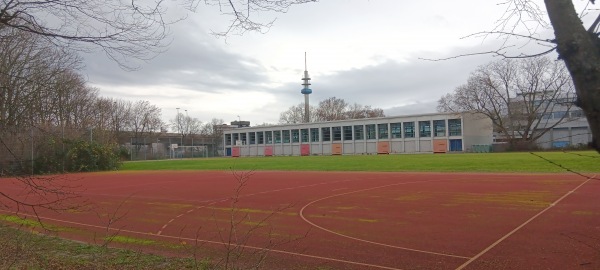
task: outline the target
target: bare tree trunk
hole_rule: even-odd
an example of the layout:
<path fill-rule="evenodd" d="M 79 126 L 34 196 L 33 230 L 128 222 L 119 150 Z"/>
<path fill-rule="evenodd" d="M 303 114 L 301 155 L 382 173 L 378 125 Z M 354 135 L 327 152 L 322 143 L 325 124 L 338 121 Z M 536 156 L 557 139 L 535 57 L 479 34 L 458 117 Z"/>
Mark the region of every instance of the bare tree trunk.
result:
<path fill-rule="evenodd" d="M 595 23 L 588 31 L 584 28 L 571 0 L 544 0 L 550 20 L 555 32 L 558 53 L 560 57 L 565 63 L 573 79 L 578 97 L 576 105 L 582 108 L 585 113 L 592 132 L 592 147 L 600 153 L 600 38 L 594 33 Z"/>

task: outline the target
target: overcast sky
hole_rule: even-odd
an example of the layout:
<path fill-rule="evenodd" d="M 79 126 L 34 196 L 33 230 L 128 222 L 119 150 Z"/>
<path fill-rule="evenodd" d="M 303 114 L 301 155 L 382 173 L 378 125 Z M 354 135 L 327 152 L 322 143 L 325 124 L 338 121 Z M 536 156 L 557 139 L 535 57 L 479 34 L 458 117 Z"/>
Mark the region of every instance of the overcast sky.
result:
<path fill-rule="evenodd" d="M 350 102 L 381 108 L 389 115 L 417 114 L 434 112 L 439 98 L 465 82 L 470 72 L 479 66 L 495 59 L 490 56 L 465 57 L 451 60 L 434 62 L 422 60 L 418 58 L 439 58 L 488 50 L 497 44 L 497 40 L 477 38 L 460 39 L 469 34 L 492 29 L 506 7 L 496 5 L 494 1 L 468 0 L 451 1 L 347 0 L 329 0 L 294 6 L 286 14 L 253 14 L 264 21 L 278 17 L 268 34 L 248 33 L 242 36 L 232 35 L 225 39 L 210 35 L 211 31 L 224 31 L 231 18 L 220 14 L 217 7 L 199 6 L 197 13 L 189 14 L 187 19 L 172 26 L 169 49 L 141 66 L 138 71 L 124 71 L 101 54 L 89 54 L 85 56 L 85 71 L 91 84 L 100 89 L 100 95 L 134 101 L 146 100 L 161 108 L 164 121 L 174 118 L 178 107 L 204 122 L 220 117 L 227 123 L 238 119 L 250 121 L 252 125 L 278 122 L 280 113 L 304 101 L 300 92 L 304 67 L 304 52 L 308 53 L 308 70 L 312 79 L 310 102 L 315 105 L 321 100 L 334 96 Z"/>

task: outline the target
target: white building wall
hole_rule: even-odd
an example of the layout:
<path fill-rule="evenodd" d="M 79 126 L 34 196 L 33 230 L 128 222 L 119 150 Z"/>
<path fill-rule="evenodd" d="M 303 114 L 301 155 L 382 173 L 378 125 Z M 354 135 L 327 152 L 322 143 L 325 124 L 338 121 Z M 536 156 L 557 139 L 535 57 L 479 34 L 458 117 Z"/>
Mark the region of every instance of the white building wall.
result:
<path fill-rule="evenodd" d="M 550 130 L 548 131 L 536 141 L 538 147 L 546 149 L 572 146 L 587 145 L 592 139 L 588 121 L 583 115 L 579 108 L 572 108 L 568 115 L 561 122 L 557 124 L 561 119 L 560 117 L 555 117 L 555 113 L 550 113 L 546 114 L 539 126 L 537 132 L 541 132 L 546 127 L 555 126 Z"/>
<path fill-rule="evenodd" d="M 491 120 L 486 116 L 481 114 L 471 113 L 463 113 L 462 116 L 464 120 L 463 123 L 463 136 L 464 140 L 463 144 L 466 146 L 465 150 L 469 152 L 472 151 L 472 145 L 491 145 L 493 142 L 493 124 Z"/>
<path fill-rule="evenodd" d="M 347 120 L 315 123 L 240 128 L 224 131 L 224 153 L 229 153 L 228 148 L 234 147 L 234 142 L 228 142 L 226 138 L 246 138 L 243 144 L 235 147 L 240 147 L 240 156 L 262 156 L 266 146 L 272 146 L 274 156 L 291 155 L 297 156 L 301 154 L 301 146 L 305 144 L 310 145 L 310 155 L 332 155 L 332 145 L 339 144 L 342 148 L 342 154 L 376 154 L 380 151 L 378 147 L 381 142 L 389 143 L 389 149 L 383 149 L 392 154 L 401 153 L 432 153 L 434 149 L 434 141 L 448 143 L 444 152 L 450 151 L 450 140 L 459 140 L 460 151 L 470 151 L 472 144 L 486 144 L 491 145 L 492 141 L 491 120 L 469 113 L 441 113 L 439 114 L 431 114 Z M 249 135 L 257 132 L 273 132 L 273 143 L 267 144 L 265 139 L 261 145 L 257 140 L 252 141 Z M 302 129 L 308 129 L 310 135 L 313 128 L 319 129 L 319 137 L 317 141 L 302 142 Z M 461 129 L 458 135 L 450 136 L 448 119 L 461 119 Z M 290 142 L 283 142 L 283 131 L 290 131 L 291 135 L 293 130 L 300 130 L 298 142 L 293 141 L 295 136 L 290 136 Z M 434 120 L 441 120 L 444 124 L 444 132 L 437 134 L 434 129 Z M 325 135 L 321 132 L 324 127 L 330 128 L 330 141 L 324 141 Z M 406 127 L 406 123 L 414 123 L 413 137 L 407 137 L 410 131 Z M 374 127 L 374 137 L 367 139 L 367 127 Z M 356 139 L 356 127 L 362 128 L 362 139 Z M 400 134 L 395 133 L 392 139 L 392 129 L 397 127 L 399 122 L 401 127 Z M 346 128 L 351 126 L 352 134 L 352 140 L 344 133 L 351 128 Z M 276 143 L 276 132 L 281 133 L 281 142 Z M 341 133 L 333 133 L 333 127 L 340 127 Z M 422 127 L 420 122 L 424 123 Z"/>

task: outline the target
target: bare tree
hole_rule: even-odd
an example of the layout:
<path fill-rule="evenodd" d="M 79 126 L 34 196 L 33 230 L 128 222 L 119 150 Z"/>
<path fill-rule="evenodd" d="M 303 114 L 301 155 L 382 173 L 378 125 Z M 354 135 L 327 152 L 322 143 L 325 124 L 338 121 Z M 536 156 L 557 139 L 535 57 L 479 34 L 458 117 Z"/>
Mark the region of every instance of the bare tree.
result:
<path fill-rule="evenodd" d="M 124 67 L 130 67 L 131 62 L 124 61 L 130 57 L 141 59 L 148 59 L 161 51 L 169 23 L 163 17 L 166 11 L 163 1 L 135 1 L 126 2 L 115 0 L 44 0 L 38 1 L 16 0 L 3 0 L 0 4 L 0 28 L 10 28 L 40 36 L 64 48 L 71 48 L 79 50 L 88 50 L 90 45 L 103 50 L 108 57 L 115 60 Z"/>
<path fill-rule="evenodd" d="M 544 0 L 544 9 L 537 1 L 529 0 L 506 0 L 498 4 L 504 6 L 506 11 L 498 21 L 496 27 L 490 31 L 476 33 L 469 36 L 484 37 L 496 36 L 503 41 L 498 49 L 494 50 L 450 57 L 454 58 L 468 55 L 491 54 L 507 58 L 523 58 L 541 56 L 554 52 L 558 53 L 559 59 L 564 61 L 572 79 L 577 97 L 574 104 L 583 110 L 590 126 L 592 134 L 591 146 L 600 153 L 600 14 L 597 9 L 591 9 L 590 5 L 595 5 L 595 0 L 588 0 L 584 8 L 578 12 L 572 0 Z M 520 48 L 532 43 L 542 46 L 541 52 L 530 54 L 524 53 L 514 48 Z M 582 19 L 592 13 L 596 13 L 595 17 L 587 23 Z M 545 37 L 546 30 L 554 31 L 554 37 Z M 516 42 L 526 40 L 526 44 Z"/>
<path fill-rule="evenodd" d="M 364 106 L 356 103 L 351 105 L 347 103 L 344 99 L 333 97 L 327 99 L 320 102 L 317 108 L 312 106 L 311 105 L 309 114 L 310 116 L 310 122 L 323 121 L 329 121 L 349 119 L 355 119 L 379 117 L 385 116 L 382 109 L 378 108 L 373 108 L 370 106 Z M 279 123 L 282 124 L 304 123 L 304 109 L 305 111 L 304 103 L 301 103 L 288 109 L 288 110 L 281 113 Z"/>
<path fill-rule="evenodd" d="M 222 133 L 222 129 L 219 127 L 221 126 L 225 123 L 223 119 L 212 118 L 210 122 L 208 122 L 202 126 L 202 130 L 201 133 L 205 136 L 212 136 L 216 137 L 221 138 Z"/>
<path fill-rule="evenodd" d="M 112 106 L 111 113 L 112 111 L 111 121 L 110 119 L 111 125 L 110 129 L 113 133 L 113 140 L 118 141 L 119 136 L 124 130 L 124 129 L 130 125 L 131 116 L 131 111 L 132 103 L 126 101 L 115 99 L 110 99 Z"/>
<path fill-rule="evenodd" d="M 183 139 L 189 136 L 197 135 L 202 133 L 203 126 L 201 121 L 197 118 L 194 118 L 182 113 L 178 113 L 175 118 L 170 120 L 170 125 L 173 130 L 180 134 Z"/>
<path fill-rule="evenodd" d="M 279 124 L 289 124 L 304 123 L 305 106 L 303 102 L 299 104 L 291 107 L 286 111 L 282 112 L 280 115 Z M 310 122 L 314 122 L 316 118 L 316 109 L 314 106 L 310 106 L 309 109 Z"/>
<path fill-rule="evenodd" d="M 56 49 L 53 45 L 33 35 L 9 29 L 0 29 L 0 36 L 7 36 L 11 38 L 0 39 L 0 125 L 26 127 L 36 123 L 57 121 L 52 112 L 55 108 L 57 95 L 55 89 L 69 84 L 65 75 L 79 66 L 79 59 L 70 52 Z"/>
<path fill-rule="evenodd" d="M 129 130 L 132 134 L 133 138 L 135 138 L 138 146 L 139 146 L 140 140 L 152 136 L 153 133 L 160 131 L 163 124 L 161 117 L 161 112 L 160 108 L 156 107 L 155 105 L 151 105 L 148 101 L 138 101 L 133 104 L 131 108 L 128 122 L 129 124 Z"/>
<path fill-rule="evenodd" d="M 382 108 L 373 108 L 370 106 L 365 106 L 355 103 L 353 104 L 348 106 L 347 112 L 346 112 L 348 120 L 349 119 L 358 119 L 367 118 L 384 117 L 385 115 Z"/>
<path fill-rule="evenodd" d="M 58 121 L 62 121 L 59 109 L 61 100 L 58 90 L 70 83 L 64 77 L 78 64 L 78 59 L 67 51 L 58 50 L 50 44 L 33 35 L 0 27 L 0 37 L 9 37 L 0 39 L 0 177 L 13 177 L 11 178 L 2 178 L 4 184 L 0 186 L 0 207 L 17 211 L 27 210 L 35 212 L 39 209 L 66 210 L 74 206 L 71 202 L 78 197 L 74 192 L 76 188 L 70 183 L 65 182 L 60 176 L 47 176 L 41 177 L 33 176 L 34 168 L 34 151 L 49 140 L 40 140 L 54 137 L 49 136 L 45 138 L 41 136 L 39 141 L 33 140 L 39 131 L 57 124 Z"/>
<path fill-rule="evenodd" d="M 11 28 L 43 37 L 61 47 L 85 51 L 98 48 L 124 68 L 129 69 L 137 68 L 130 58 L 145 60 L 150 59 L 164 50 L 167 44 L 168 26 L 185 18 L 185 16 L 172 18 L 167 12 L 170 2 L 162 0 L 149 1 L 137 0 L 128 1 L 112 0 L 42 0 L 38 1 L 20 0 L 1 0 L 0 5 L 0 28 Z M 293 5 L 313 2 L 317 0 L 289 0 L 279 1 L 257 0 L 176 0 L 173 5 L 178 5 L 194 13 L 200 4 L 218 6 L 222 14 L 231 18 L 231 23 L 225 30 L 212 33 L 218 36 L 226 36 L 232 34 L 242 34 L 248 31 L 266 33 L 276 18 L 261 20 L 261 16 L 253 16 L 252 14 L 269 12 L 284 13 Z"/>
<path fill-rule="evenodd" d="M 175 117 L 175 118 L 170 120 L 170 127 L 176 132 L 183 138 L 185 137 L 188 132 L 187 131 L 184 119 L 185 117 L 182 113 L 178 112 Z"/>
<path fill-rule="evenodd" d="M 211 152 L 213 156 L 216 156 L 218 149 L 222 149 L 223 137 L 223 130 L 224 120 L 222 119 L 213 118 L 210 122 L 206 123 L 202 126 L 201 134 L 210 138 L 212 143 L 213 148 Z"/>
<path fill-rule="evenodd" d="M 243 34 L 247 32 L 255 32 L 266 33 L 273 24 L 276 18 L 261 21 L 260 16 L 256 16 L 257 14 L 272 13 L 286 13 L 291 6 L 301 4 L 316 2 L 319 0 L 286 0 L 280 1 L 258 0 L 205 0 L 204 3 L 208 5 L 214 5 L 218 6 L 222 14 L 231 18 L 229 26 L 225 30 L 213 32 L 214 35 L 226 37 L 231 34 Z M 185 2 L 190 10 L 195 10 L 200 2 L 199 0 L 186 0 Z"/>
<path fill-rule="evenodd" d="M 330 121 L 341 120 L 346 119 L 346 115 L 347 107 L 349 106 L 347 102 L 343 99 L 338 98 L 334 97 L 329 98 L 324 100 L 320 102 L 316 111 L 316 121 Z"/>
<path fill-rule="evenodd" d="M 568 120 L 574 94 L 571 80 L 563 64 L 559 62 L 552 61 L 547 58 L 525 58 L 523 59 L 506 59 L 495 61 L 481 67 L 472 73 L 466 84 L 456 88 L 454 92 L 441 98 L 438 103 L 438 110 L 445 112 L 474 111 L 484 114 L 492 120 L 495 129 L 513 145 L 533 143 L 547 132 L 561 123 Z M 559 119 L 550 120 L 549 114 L 557 111 L 561 113 Z"/>

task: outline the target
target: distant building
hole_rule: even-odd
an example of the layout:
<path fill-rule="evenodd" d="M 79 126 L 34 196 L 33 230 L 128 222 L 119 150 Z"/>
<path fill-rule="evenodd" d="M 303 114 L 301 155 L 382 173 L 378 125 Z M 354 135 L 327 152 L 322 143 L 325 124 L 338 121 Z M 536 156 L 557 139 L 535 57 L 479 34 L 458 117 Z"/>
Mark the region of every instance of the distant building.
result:
<path fill-rule="evenodd" d="M 570 97 L 560 97 L 553 100 L 534 100 L 532 105 L 537 106 L 544 102 L 549 105 L 542 104 L 543 112 L 533 115 L 535 118 L 533 127 L 530 132 L 542 136 L 534 142 L 537 147 L 545 149 L 586 146 L 592 140 L 591 131 L 588 123 L 583 111 L 579 108 L 573 105 L 574 98 Z M 507 137 L 500 133 L 495 133 L 494 140 L 497 143 L 505 142 Z M 524 106 L 518 106 L 523 102 L 516 98 L 511 103 L 514 111 Z M 513 131 L 517 132 L 525 133 L 522 129 Z M 529 114 L 523 113 L 526 118 Z M 518 113 L 513 112 L 513 116 Z"/>
<path fill-rule="evenodd" d="M 231 126 L 238 127 L 238 128 L 245 127 L 250 127 L 250 121 L 232 121 L 231 124 Z"/>
<path fill-rule="evenodd" d="M 438 113 L 429 114 L 346 120 L 315 123 L 308 123 L 254 127 L 247 127 L 225 130 L 223 134 L 224 156 L 244 157 L 249 156 L 289 156 L 312 155 L 346 155 L 369 154 L 426 153 L 466 152 L 478 151 L 482 149 L 489 149 L 493 140 L 493 130 L 491 120 L 483 115 L 474 113 Z"/>
<path fill-rule="evenodd" d="M 563 121 L 554 127 L 537 140 L 536 142 L 539 147 L 544 149 L 557 148 L 587 146 L 592 140 L 591 129 L 583 111 L 579 108 L 573 107 L 570 111 L 562 110 L 559 108 L 541 115 L 539 117 L 547 121 L 545 126 L 549 126 L 555 123 L 564 117 Z"/>

